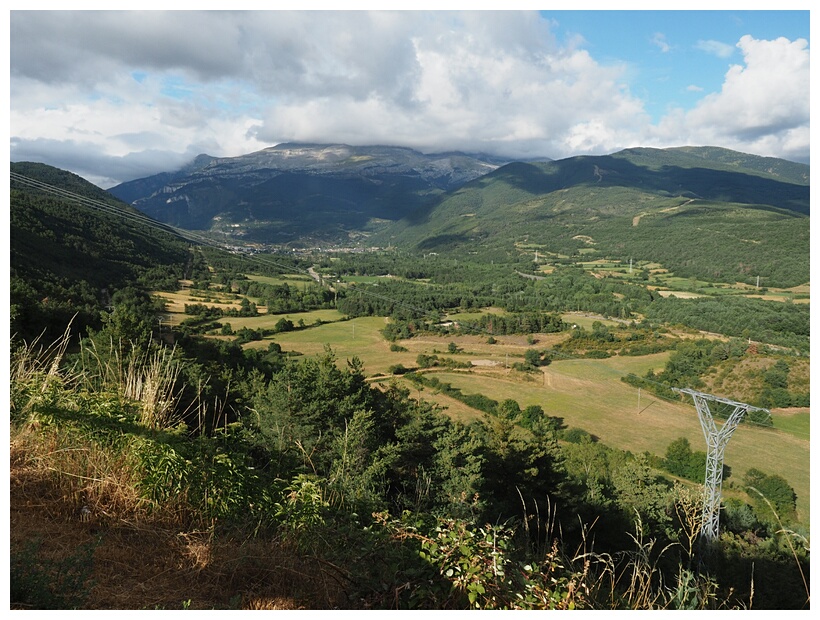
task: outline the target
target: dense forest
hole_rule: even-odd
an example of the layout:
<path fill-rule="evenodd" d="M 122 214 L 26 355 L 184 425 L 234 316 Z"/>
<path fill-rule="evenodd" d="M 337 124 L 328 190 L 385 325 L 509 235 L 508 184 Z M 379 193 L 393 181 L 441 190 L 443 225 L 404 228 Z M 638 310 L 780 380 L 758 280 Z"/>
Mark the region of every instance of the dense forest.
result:
<path fill-rule="evenodd" d="M 748 358 L 751 338 L 762 367 L 752 394 L 760 407 L 808 407 L 808 385 L 800 379 L 808 355 L 809 305 L 731 295 L 685 299 L 660 296 L 648 267 L 607 277 L 561 258 L 542 271 L 529 254 L 510 247 L 476 257 L 393 251 L 308 256 L 228 253 L 215 244 L 191 245 L 166 228 L 152 228 L 91 186 L 47 168 L 13 167 L 18 173 L 71 191 L 70 198 L 12 181 L 12 340 L 10 344 L 11 606 L 16 609 L 804 609 L 809 607 L 809 527 L 799 519 L 797 494 L 789 481 L 762 466 L 725 474 L 734 484 L 721 509 L 721 537 L 712 542 L 700 539 L 704 454 L 680 437 L 658 454 L 625 451 L 541 407 L 453 386 L 429 371 L 464 366 L 458 338 L 477 337 L 489 344 L 514 334 L 528 344 L 515 369 L 523 378 L 564 361 L 668 353 L 663 371 L 623 379 L 667 399 L 670 386 L 708 386 L 723 369 Z M 312 329 L 291 319 L 294 314 L 333 310 L 345 321 L 368 316 L 383 318 L 381 336 L 396 352 L 427 335 L 452 340 L 443 352 L 419 354 L 414 369 L 394 367 L 390 377 L 371 375 L 357 356 L 341 360 L 329 344 L 316 356 L 285 350 L 274 334 Z M 177 291 L 182 280 L 202 301 L 188 301 L 173 327 L 158 321 L 169 303 L 160 293 Z M 421 394 L 438 391 L 477 413 L 461 420 Z M 588 327 L 573 325 L 561 316 L 570 310 L 601 317 Z M 312 266 L 332 287 L 304 278 Z M 261 317 L 272 331 L 255 333 L 250 322 Z"/>
<path fill-rule="evenodd" d="M 135 283 L 149 289 L 174 288 L 185 273 L 188 256 L 187 244 L 168 232 L 146 224 L 138 212 L 73 174 L 41 164 L 15 163 L 11 165 L 10 218 L 10 247 L 11 257 L 10 294 L 11 333 L 30 339 L 47 329 L 47 336 L 53 339 L 63 332 L 75 313 L 74 325 L 79 328 L 99 323 L 102 309 L 111 304 L 111 298 L 117 290 Z M 47 191 L 39 183 L 60 189 Z"/>

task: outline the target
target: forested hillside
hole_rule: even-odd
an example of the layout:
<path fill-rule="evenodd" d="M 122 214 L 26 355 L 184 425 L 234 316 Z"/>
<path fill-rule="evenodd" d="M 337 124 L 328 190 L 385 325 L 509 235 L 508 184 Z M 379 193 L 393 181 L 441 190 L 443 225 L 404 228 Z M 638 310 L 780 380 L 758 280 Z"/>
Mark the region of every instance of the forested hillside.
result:
<path fill-rule="evenodd" d="M 572 158 L 548 163 L 512 163 L 472 182 L 373 238 L 375 244 L 414 247 L 425 252 L 483 252 L 524 245 L 547 255 L 592 258 L 605 257 L 655 262 L 680 276 L 717 281 L 734 281 L 788 287 L 809 282 L 808 167 L 783 161 L 779 168 L 767 160 L 720 149 L 632 149 L 608 156 Z"/>
<path fill-rule="evenodd" d="M 805 609 L 809 607 L 809 288 L 779 289 L 775 284 L 807 283 L 808 216 L 790 208 L 808 197 L 785 168 L 757 173 L 762 192 L 789 186 L 778 207 L 678 196 L 668 187 L 635 191 L 634 180 L 655 178 L 655 186 L 699 174 L 681 165 L 676 175 L 635 173 L 628 187 L 602 179 L 629 176 L 641 165 L 584 157 L 570 164 L 512 164 L 463 187 L 405 229 L 409 239 L 427 226 L 438 234 L 401 250 L 236 252 L 204 237 L 192 245 L 73 175 L 38 165 L 12 165 L 12 340 L 10 344 L 10 596 L 12 609 L 460 609 Z M 703 538 L 704 439 L 691 403 L 673 388 L 713 390 L 764 408 L 742 421 L 724 465 L 719 538 Z M 784 254 L 755 235 L 764 221 L 779 235 L 790 234 L 794 259 L 782 273 L 765 261 Z M 638 230 L 662 237 L 649 256 L 632 256 Z M 727 238 L 714 254 L 697 243 Z M 735 281 L 747 264 L 747 286 Z"/>
<path fill-rule="evenodd" d="M 12 163 L 10 206 L 11 322 L 12 332 L 29 339 L 48 327 L 48 336 L 54 337 L 63 332 L 74 314 L 79 313 L 76 320 L 78 327 L 99 322 L 100 313 L 110 302 L 116 290 L 138 282 L 147 287 L 175 286 L 189 260 L 187 244 L 174 235 L 145 224 L 134 209 L 76 175 L 40 163 Z"/>

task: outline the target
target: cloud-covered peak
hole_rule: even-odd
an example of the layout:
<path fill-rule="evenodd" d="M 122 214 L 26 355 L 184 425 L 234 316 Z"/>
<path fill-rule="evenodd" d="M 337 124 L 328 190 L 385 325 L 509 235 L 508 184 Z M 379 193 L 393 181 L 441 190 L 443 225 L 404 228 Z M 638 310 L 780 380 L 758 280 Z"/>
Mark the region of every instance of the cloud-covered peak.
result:
<path fill-rule="evenodd" d="M 742 61 L 726 68 L 721 91 L 697 91 L 690 80 L 679 88 L 701 97 L 691 109 L 673 108 L 656 124 L 646 110 L 647 93 L 632 87 L 640 69 L 628 61 L 610 57 L 603 63 L 581 35 L 559 36 L 560 13 L 548 19 L 536 12 L 358 11 L 239 11 L 235 12 L 15 11 L 11 13 L 11 157 L 14 162 L 25 157 L 49 162 L 59 152 L 59 165 L 82 174 L 121 181 L 165 169 L 200 152 L 228 157 L 286 141 L 408 146 L 425 152 L 449 150 L 478 151 L 512 157 L 564 157 L 584 153 L 599 154 L 637 145 L 715 144 L 761 154 L 808 160 L 808 43 L 804 40 L 740 38 L 734 46 L 703 38 L 697 46 L 700 53 L 742 55 Z M 662 35 L 646 36 L 647 50 L 681 52 Z"/>

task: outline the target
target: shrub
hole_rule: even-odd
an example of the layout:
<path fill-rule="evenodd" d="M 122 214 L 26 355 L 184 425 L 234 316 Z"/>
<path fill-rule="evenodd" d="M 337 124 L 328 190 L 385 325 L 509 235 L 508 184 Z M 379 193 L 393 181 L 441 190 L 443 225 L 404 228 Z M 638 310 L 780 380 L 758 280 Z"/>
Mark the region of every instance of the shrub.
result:
<path fill-rule="evenodd" d="M 395 375 L 402 375 L 408 372 L 410 370 L 401 364 L 397 364 L 389 367 L 388 370 L 389 373 Z"/>
<path fill-rule="evenodd" d="M 594 441 L 593 436 L 588 432 L 580 428 L 573 427 L 563 430 L 560 434 L 560 438 L 570 443 L 581 443 L 589 441 L 590 442 Z"/>
<path fill-rule="evenodd" d="M 47 559 L 40 554 L 41 540 L 31 541 L 20 550 L 12 552 L 10 557 L 9 588 L 11 609 L 78 609 L 83 606 L 93 585 L 90 577 L 93 569 L 93 555 L 97 544 L 88 544 L 81 547 L 74 554 L 61 559 Z"/>

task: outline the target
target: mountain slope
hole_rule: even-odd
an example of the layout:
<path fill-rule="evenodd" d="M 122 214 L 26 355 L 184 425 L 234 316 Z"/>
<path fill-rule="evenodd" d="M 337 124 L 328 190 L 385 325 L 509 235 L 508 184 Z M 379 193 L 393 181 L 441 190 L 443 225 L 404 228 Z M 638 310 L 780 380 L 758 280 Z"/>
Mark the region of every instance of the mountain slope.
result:
<path fill-rule="evenodd" d="M 760 275 L 768 286 L 792 286 L 808 282 L 809 198 L 808 166 L 786 162 L 774 167 L 770 161 L 721 149 L 631 149 L 607 156 L 588 156 L 543 163 L 512 163 L 469 183 L 370 239 L 374 244 L 393 245 L 439 252 L 489 249 L 525 245 L 558 255 L 589 254 L 592 259 L 605 256 L 659 262 L 680 276 L 755 282 Z"/>
<path fill-rule="evenodd" d="M 72 316 L 79 311 L 75 325 L 93 322 L 114 291 L 140 279 L 155 286 L 168 278 L 179 277 L 188 258 L 187 244 L 170 233 L 143 223 L 144 216 L 99 188 L 71 173 L 42 164 L 22 162 L 11 164 L 10 209 L 10 244 L 12 333 L 27 337 L 35 336 L 47 325 L 62 334 Z"/>
<path fill-rule="evenodd" d="M 218 231 L 250 240 L 283 243 L 306 239 L 345 240 L 370 228 L 381 220 L 396 221 L 436 196 L 495 169 L 499 164 L 459 153 L 424 155 L 410 149 L 385 146 L 354 147 L 345 145 L 282 144 L 253 153 L 233 158 L 210 158 L 202 155 L 186 170 L 125 183 L 110 190 L 112 194 L 127 201 L 155 219 L 188 229 Z"/>

